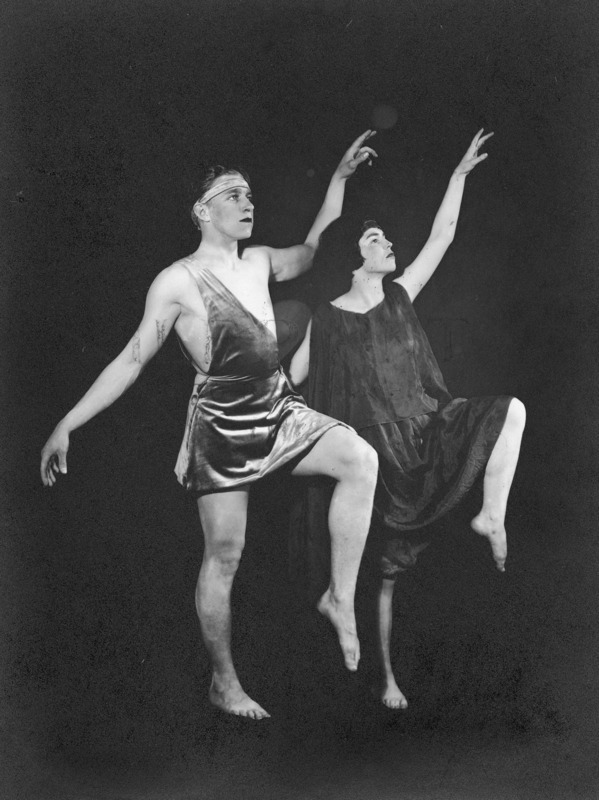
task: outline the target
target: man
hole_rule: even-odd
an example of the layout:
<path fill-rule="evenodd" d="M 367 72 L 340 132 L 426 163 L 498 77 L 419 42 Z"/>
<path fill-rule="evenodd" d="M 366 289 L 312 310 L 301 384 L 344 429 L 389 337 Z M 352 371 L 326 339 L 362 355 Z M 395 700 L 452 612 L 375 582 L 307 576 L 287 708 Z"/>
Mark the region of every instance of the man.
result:
<path fill-rule="evenodd" d="M 378 464 L 374 451 L 348 427 L 308 409 L 287 381 L 278 364 L 274 316 L 267 282 L 293 279 L 311 267 L 321 231 L 341 213 L 346 180 L 377 153 L 363 143 L 374 134 L 368 130 L 350 146 L 333 175 L 324 202 L 304 244 L 284 249 L 252 246 L 239 255 L 238 242 L 251 237 L 254 208 L 248 179 L 241 172 L 220 167 L 208 170 L 191 214 L 203 237 L 197 251 L 162 271 L 149 288 L 142 322 L 129 343 L 55 429 L 42 451 L 41 474 L 45 486 L 53 486 L 59 473 L 67 473 L 66 457 L 70 433 L 115 401 L 134 382 L 174 327 L 197 372 L 184 438 L 176 469 L 180 481 L 196 495 L 206 545 L 196 591 L 196 606 L 212 667 L 210 702 L 226 712 L 258 720 L 270 715 L 242 689 L 231 656 L 231 588 L 244 546 L 249 485 L 285 463 L 295 475 L 325 475 L 337 480 L 329 515 L 331 539 L 331 580 L 317 607 L 335 626 L 347 668 L 356 671 L 360 655 L 353 607 L 356 578 L 369 526 Z"/>

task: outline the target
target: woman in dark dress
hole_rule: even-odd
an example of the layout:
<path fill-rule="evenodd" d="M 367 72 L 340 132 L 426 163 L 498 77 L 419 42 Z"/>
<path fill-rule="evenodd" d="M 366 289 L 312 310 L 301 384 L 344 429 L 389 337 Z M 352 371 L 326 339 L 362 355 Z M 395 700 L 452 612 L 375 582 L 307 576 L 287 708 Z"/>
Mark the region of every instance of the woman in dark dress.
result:
<path fill-rule="evenodd" d="M 483 507 L 471 523 L 472 530 L 488 539 L 497 568 L 504 572 L 508 546 L 504 524 L 507 501 L 518 458 L 525 417 L 523 403 L 510 396 L 453 399 L 448 391 L 426 336 L 411 304 L 430 278 L 453 240 L 467 174 L 487 156 L 478 150 L 491 135 L 479 131 L 453 173 L 424 248 L 402 275 L 384 286 L 383 279 L 396 269 L 392 246 L 376 222 L 367 221 L 358 235 L 355 266 L 350 291 L 317 309 L 302 344 L 291 362 L 290 375 L 296 386 L 308 378 L 308 402 L 313 408 L 350 424 L 375 448 L 379 456 L 379 478 L 375 503 L 375 523 L 382 533 L 381 571 L 382 577 L 378 601 L 378 632 L 384 679 L 382 702 L 390 708 L 407 708 L 407 703 L 394 678 L 390 658 L 393 589 L 396 576 L 414 563 L 418 554 L 429 542 L 418 532 L 453 508 L 471 487 L 479 473 L 484 475 Z M 310 489 L 303 517 L 305 527 L 303 547 L 317 547 L 322 508 L 321 489 Z"/>

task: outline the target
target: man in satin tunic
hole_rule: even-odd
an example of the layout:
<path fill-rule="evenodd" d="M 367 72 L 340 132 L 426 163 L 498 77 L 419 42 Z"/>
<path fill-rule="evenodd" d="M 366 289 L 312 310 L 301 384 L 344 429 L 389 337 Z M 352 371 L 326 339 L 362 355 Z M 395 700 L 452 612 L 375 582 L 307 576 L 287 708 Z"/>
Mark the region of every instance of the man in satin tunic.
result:
<path fill-rule="evenodd" d="M 347 669 L 358 669 L 359 649 L 354 613 L 355 583 L 369 526 L 377 471 L 376 452 L 350 428 L 306 408 L 273 362 L 272 340 L 276 333 L 268 282 L 293 279 L 310 268 L 322 230 L 341 213 L 346 180 L 377 153 L 363 144 L 374 133 L 368 130 L 350 146 L 332 176 L 324 202 L 304 243 L 290 248 L 249 247 L 239 256 L 238 244 L 252 235 L 254 208 L 249 183 L 241 171 L 219 168 L 205 178 L 201 194 L 191 213 L 203 236 L 197 251 L 160 272 L 148 291 L 143 319 L 131 340 L 57 426 L 42 451 L 41 475 L 44 485 L 53 486 L 59 473 L 66 473 L 70 433 L 117 400 L 134 382 L 174 328 L 198 373 L 194 393 L 202 411 L 188 418 L 188 427 L 176 471 L 182 483 L 195 492 L 204 536 L 204 554 L 197 585 L 196 604 L 204 641 L 213 666 L 209 700 L 224 712 L 259 720 L 270 715 L 242 689 L 231 656 L 231 588 L 244 546 L 249 486 L 263 475 L 287 462 L 294 475 L 325 475 L 337 480 L 329 515 L 331 539 L 331 581 L 318 603 L 318 610 L 331 621 L 337 633 Z M 236 464 L 208 455 L 201 449 L 204 441 L 208 452 L 231 421 L 219 403 L 211 403 L 215 413 L 207 412 L 205 390 L 218 399 L 218 385 L 230 393 L 236 384 L 239 388 L 232 405 L 236 407 L 227 448 Z M 234 428 L 255 399 L 261 407 L 254 442 L 250 433 Z M 226 323 L 226 310 L 219 324 L 209 304 L 224 302 L 229 294 L 229 320 L 244 318 L 249 337 Z M 247 375 L 249 365 L 262 361 L 266 373 Z M 242 375 L 227 373 L 238 349 L 242 359 L 236 368 Z M 261 395 L 248 390 L 272 392 L 272 409 Z M 276 417 L 270 429 L 260 427 L 266 418 L 269 423 Z M 255 382 L 264 378 L 262 391 Z"/>

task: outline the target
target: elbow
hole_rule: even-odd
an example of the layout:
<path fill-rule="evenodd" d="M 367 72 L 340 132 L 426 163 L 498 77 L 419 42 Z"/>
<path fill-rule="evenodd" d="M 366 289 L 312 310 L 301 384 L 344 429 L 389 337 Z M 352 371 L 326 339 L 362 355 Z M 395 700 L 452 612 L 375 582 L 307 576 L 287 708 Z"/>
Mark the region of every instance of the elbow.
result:
<path fill-rule="evenodd" d="M 312 268 L 314 261 L 314 250 L 311 248 L 307 248 L 307 252 L 306 252 L 295 266 L 293 270 L 293 274 L 289 277 L 295 278 L 307 272 Z"/>
<path fill-rule="evenodd" d="M 139 377 L 145 368 L 147 362 L 142 359 L 139 353 L 135 353 L 131 354 L 127 353 L 120 356 L 114 363 L 117 368 L 117 373 L 122 375 L 126 384 L 127 388 L 133 384 Z"/>
<path fill-rule="evenodd" d="M 443 249 L 447 249 L 451 244 L 454 241 L 456 228 L 457 220 L 451 222 L 440 231 L 435 238 L 437 243 L 441 245 Z"/>
<path fill-rule="evenodd" d="M 302 255 L 301 264 L 300 268 L 302 273 L 308 271 L 313 265 L 315 254 L 319 243 L 308 238 L 304 243 L 304 251 Z"/>
<path fill-rule="evenodd" d="M 453 219 L 455 220 L 451 220 L 442 234 L 442 239 L 449 245 L 454 241 L 457 224 L 457 219 Z"/>

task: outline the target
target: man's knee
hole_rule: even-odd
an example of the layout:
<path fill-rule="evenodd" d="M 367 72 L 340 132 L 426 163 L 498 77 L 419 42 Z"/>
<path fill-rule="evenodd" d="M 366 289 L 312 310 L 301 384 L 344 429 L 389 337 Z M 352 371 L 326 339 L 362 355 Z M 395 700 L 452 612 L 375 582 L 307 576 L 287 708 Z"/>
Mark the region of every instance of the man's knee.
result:
<path fill-rule="evenodd" d="M 343 463 L 344 472 L 350 475 L 367 481 L 371 483 L 376 483 L 378 467 L 378 456 L 374 448 L 359 436 L 348 432 L 347 441 L 341 456 Z"/>
<path fill-rule="evenodd" d="M 205 548 L 204 557 L 204 565 L 224 576 L 234 576 L 238 568 L 243 553 L 244 545 L 244 541 L 235 539 L 221 541 L 217 544 L 211 544 Z"/>

